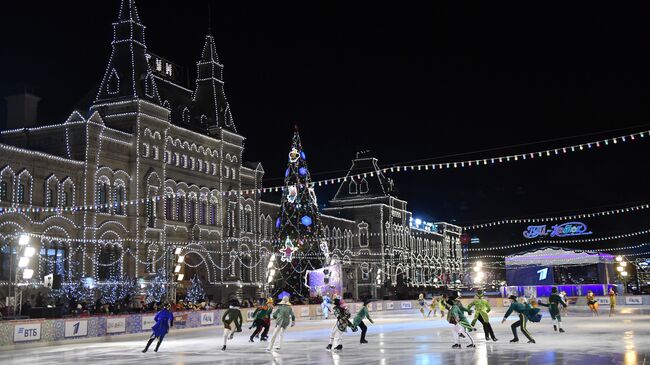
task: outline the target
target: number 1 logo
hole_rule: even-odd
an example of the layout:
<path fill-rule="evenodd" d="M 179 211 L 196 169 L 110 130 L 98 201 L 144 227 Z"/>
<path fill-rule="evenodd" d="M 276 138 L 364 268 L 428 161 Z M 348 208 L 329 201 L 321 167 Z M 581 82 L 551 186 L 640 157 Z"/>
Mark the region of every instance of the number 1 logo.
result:
<path fill-rule="evenodd" d="M 77 334 L 79 330 L 80 322 L 78 322 L 73 325 L 74 330 L 73 331 L 73 335 L 76 335 Z"/>
<path fill-rule="evenodd" d="M 542 281 L 546 279 L 547 277 L 548 272 L 548 268 L 544 268 L 537 271 L 537 272 L 539 275 L 539 281 Z"/>

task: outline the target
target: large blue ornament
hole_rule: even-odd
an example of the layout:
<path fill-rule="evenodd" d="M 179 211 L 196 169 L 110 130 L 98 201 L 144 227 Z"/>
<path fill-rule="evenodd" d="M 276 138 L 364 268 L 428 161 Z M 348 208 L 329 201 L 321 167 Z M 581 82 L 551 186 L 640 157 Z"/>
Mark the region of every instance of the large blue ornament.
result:
<path fill-rule="evenodd" d="M 301 167 L 300 169 L 299 167 L 299 173 L 301 176 L 305 176 L 307 173 L 307 169 L 305 167 Z"/>
<path fill-rule="evenodd" d="M 303 160 L 306 160 L 306 156 L 304 152 L 302 151 L 301 150 L 300 155 Z"/>
<path fill-rule="evenodd" d="M 285 177 L 288 177 L 290 173 L 290 169 L 288 167 L 285 172 Z"/>
<path fill-rule="evenodd" d="M 278 228 L 279 230 L 281 223 L 281 219 L 278 217 L 276 221 L 276 226 L 275 224 L 276 228 Z"/>
<path fill-rule="evenodd" d="M 301 223 L 305 226 L 310 226 L 312 223 L 312 218 L 307 215 L 306 215 L 301 218 Z"/>

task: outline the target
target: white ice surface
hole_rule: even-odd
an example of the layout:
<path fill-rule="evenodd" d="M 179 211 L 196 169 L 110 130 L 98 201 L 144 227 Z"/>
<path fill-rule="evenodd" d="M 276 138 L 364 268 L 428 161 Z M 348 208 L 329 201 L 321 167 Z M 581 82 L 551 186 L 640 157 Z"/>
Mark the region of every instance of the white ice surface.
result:
<path fill-rule="evenodd" d="M 172 329 L 158 352 L 141 353 L 149 334 L 114 339 L 110 342 L 84 343 L 71 343 L 42 347 L 0 351 L 0 364 L 132 364 L 136 363 L 161 365 L 166 364 L 280 364 L 284 365 L 305 364 L 414 364 L 425 365 L 448 364 L 572 364 L 650 364 L 650 310 L 622 310 L 628 312 L 609 319 L 604 312 L 598 319 L 588 316 L 586 312 L 572 313 L 564 319 L 565 334 L 553 333 L 551 320 L 546 315 L 540 323 L 531 323 L 528 328 L 538 343 L 528 345 L 521 334 L 520 343 L 512 344 L 508 342 L 512 337 L 510 326 L 514 316 L 505 324 L 499 323 L 504 313 L 499 307 L 491 318 L 499 342 L 485 342 L 481 325 L 477 323 L 478 332 L 471 332 L 477 340 L 477 349 L 451 349 L 452 341 L 450 326 L 440 318 L 423 320 L 417 310 L 372 313 L 376 323 L 369 325 L 367 340 L 371 343 L 364 345 L 359 344 L 359 333 L 348 332 L 344 338 L 344 350 L 338 353 L 330 353 L 325 350 L 333 320 L 298 321 L 296 326 L 287 330 L 283 347 L 279 352 L 265 353 L 265 342 L 249 343 L 247 326 L 230 341 L 226 352 L 221 352 L 222 340 L 222 328 L 216 327 L 178 331 Z"/>

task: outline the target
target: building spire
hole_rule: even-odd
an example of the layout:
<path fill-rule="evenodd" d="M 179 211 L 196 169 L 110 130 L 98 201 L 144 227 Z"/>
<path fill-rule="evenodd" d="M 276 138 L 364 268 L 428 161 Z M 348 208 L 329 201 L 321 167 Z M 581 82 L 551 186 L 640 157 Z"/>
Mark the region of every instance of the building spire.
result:
<path fill-rule="evenodd" d="M 111 56 L 94 103 L 103 103 L 110 100 L 139 99 L 148 100 L 160 104 L 160 99 L 154 77 L 146 59 L 145 26 L 141 23 L 134 0 L 122 0 L 117 21 L 113 23 L 114 33 Z"/>

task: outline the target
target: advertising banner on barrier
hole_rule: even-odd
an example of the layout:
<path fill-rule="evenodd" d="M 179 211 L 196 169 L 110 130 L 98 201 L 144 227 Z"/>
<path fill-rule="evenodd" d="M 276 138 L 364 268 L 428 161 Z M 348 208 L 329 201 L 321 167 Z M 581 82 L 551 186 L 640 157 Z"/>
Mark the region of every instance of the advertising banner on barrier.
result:
<path fill-rule="evenodd" d="M 300 308 L 302 309 L 301 310 L 300 315 L 302 317 L 308 317 L 309 315 L 309 308 L 308 306 L 304 306 Z"/>
<path fill-rule="evenodd" d="M 376 309 L 374 310 L 378 311 L 382 311 L 383 310 L 383 306 L 382 302 L 377 302 L 376 305 Z"/>
<path fill-rule="evenodd" d="M 152 315 L 150 316 L 145 316 L 141 317 L 141 330 L 144 331 L 150 331 L 155 323 L 154 316 Z"/>
<path fill-rule="evenodd" d="M 186 326 L 188 321 L 189 315 L 188 313 L 183 313 L 181 314 L 174 314 L 174 326 Z"/>
<path fill-rule="evenodd" d="M 210 325 L 214 324 L 214 312 L 202 312 L 201 315 L 200 324 L 203 325 Z"/>
<path fill-rule="evenodd" d="M 112 334 L 117 333 L 122 333 L 126 331 L 126 320 L 125 316 L 120 318 L 107 318 L 106 321 L 106 333 Z"/>
<path fill-rule="evenodd" d="M 76 337 L 87 336 L 88 322 L 87 320 L 80 320 L 76 321 L 66 321 L 65 326 L 64 337 L 68 338 L 71 337 Z"/>
<path fill-rule="evenodd" d="M 412 309 L 412 303 L 409 301 L 405 301 L 407 302 L 401 302 L 401 309 Z"/>
<path fill-rule="evenodd" d="M 642 305 L 643 303 L 642 297 L 638 296 L 637 297 L 631 296 L 626 296 L 625 299 L 625 304 L 630 305 Z"/>
<path fill-rule="evenodd" d="M 41 323 L 32 323 L 30 324 L 16 324 L 14 327 L 14 342 L 36 341 L 41 339 Z"/>
<path fill-rule="evenodd" d="M 610 299 L 607 297 L 601 297 L 603 298 L 598 297 L 597 299 L 596 297 L 597 302 L 601 305 L 609 305 L 610 303 Z"/>
<path fill-rule="evenodd" d="M 393 310 L 394 308 L 394 304 L 393 302 L 389 302 L 386 304 L 387 310 Z"/>

